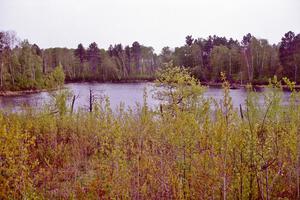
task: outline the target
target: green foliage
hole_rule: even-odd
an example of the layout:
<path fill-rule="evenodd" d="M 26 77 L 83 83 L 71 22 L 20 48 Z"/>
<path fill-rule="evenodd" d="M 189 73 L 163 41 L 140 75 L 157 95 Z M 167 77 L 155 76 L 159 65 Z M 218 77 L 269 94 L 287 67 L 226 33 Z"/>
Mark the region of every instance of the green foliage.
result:
<path fill-rule="evenodd" d="M 268 84 L 268 78 L 275 75 L 281 79 L 284 75 L 298 84 L 300 73 L 299 67 L 300 63 L 300 36 L 290 31 L 285 34 L 280 43 L 276 45 L 270 45 L 266 39 L 259 39 L 250 34 L 245 35 L 241 42 L 216 35 L 205 38 L 194 38 L 190 35 L 186 36 L 185 44 L 174 49 L 168 47 L 164 47 L 158 56 L 152 47 L 145 46 L 136 41 L 131 45 L 124 46 L 121 44 L 110 45 L 108 49 L 101 49 L 94 41 L 86 48 L 80 43 L 76 49 L 60 48 L 53 48 L 41 49 L 35 44 L 31 45 L 27 40 L 17 43 L 16 37 L 13 32 L 0 32 L 0 90 L 32 90 L 58 87 L 62 83 L 64 71 L 64 80 L 69 81 L 121 81 L 154 80 L 156 71 L 165 64 L 172 61 L 175 66 L 186 67 L 199 80 L 208 84 L 214 84 L 222 81 L 219 76 L 220 72 L 226 72 L 228 81 L 231 83 L 246 85 L 248 83 L 255 85 L 261 85 Z M 63 70 L 61 71 L 56 67 L 62 64 Z"/>
<path fill-rule="evenodd" d="M 45 61 L 42 57 L 41 51 L 36 44 L 32 45 L 26 40 L 19 44 L 19 48 L 14 48 L 11 46 L 6 46 L 4 50 L 5 51 L 1 51 L 0 58 L 0 90 L 31 90 L 50 89 L 58 87 L 63 85 L 64 83 L 65 76 L 63 68 L 60 64 L 52 70 L 47 73 L 44 68 L 45 68 Z M 5 39 L 12 40 L 11 43 L 16 42 L 10 38 L 14 38 L 14 36 L 9 33 L 8 33 Z"/>
<path fill-rule="evenodd" d="M 44 83 L 45 87 L 49 89 L 54 88 L 58 88 L 63 86 L 64 85 L 65 75 L 63 71 L 63 68 L 61 64 L 59 64 L 52 72 L 45 77 Z"/>
<path fill-rule="evenodd" d="M 89 112 L 82 109 L 72 113 L 67 102 L 70 95 L 66 90 L 55 94 L 51 105 L 41 110 L 28 109 L 18 113 L 1 113 L 0 118 L 0 199 L 200 199 L 285 199 L 297 199 L 300 194 L 298 193 L 300 145 L 299 129 L 300 117 L 299 93 L 294 90 L 295 83 L 285 78 L 285 82 L 292 90 L 289 104 L 284 106 L 281 101 L 282 91 L 281 83 L 275 78 L 271 80 L 268 88 L 264 93 L 263 99 L 249 88 L 246 104 L 239 109 L 233 107 L 229 92 L 230 85 L 224 73 L 220 74 L 224 90 L 224 96 L 221 102 L 201 97 L 203 89 L 187 70 L 170 65 L 161 71 L 156 82 L 158 95 L 162 99 L 163 109 L 150 109 L 147 104 L 147 92 L 144 93 L 144 103 L 126 111 L 122 105 L 118 110 L 112 112 L 108 97 L 95 103 L 93 111 Z M 179 98 L 184 104 L 177 104 Z"/>
<path fill-rule="evenodd" d="M 27 196 L 29 192 L 33 194 L 34 192 L 34 188 L 32 180 L 31 175 L 35 169 L 38 164 L 38 160 L 32 157 L 31 151 L 35 145 L 35 137 L 27 131 L 31 125 L 27 123 L 23 127 L 22 123 L 17 116 L 12 115 L 8 116 L 1 114 L 0 117 L 0 124 L 1 128 L 0 133 L 0 150 L 1 148 L 0 156 L 1 160 L 0 165 L 0 199 L 17 199 L 21 196 Z"/>
<path fill-rule="evenodd" d="M 60 116 L 64 116 L 69 110 L 67 102 L 70 101 L 71 96 L 72 98 L 72 94 L 70 91 L 66 90 L 59 90 L 51 94 L 52 100 L 50 107 L 51 109 L 52 114 L 58 113 Z"/>
<path fill-rule="evenodd" d="M 187 69 L 174 66 L 172 63 L 168 63 L 162 69 L 157 72 L 157 78 L 155 82 L 155 86 L 161 89 L 157 89 L 156 98 L 160 100 L 165 103 L 168 108 L 175 109 L 180 108 L 178 109 L 185 110 L 187 109 L 194 104 L 190 102 L 195 102 L 203 92 L 203 89 L 200 84 L 195 78 L 191 76 L 190 72 Z"/>
<path fill-rule="evenodd" d="M 52 76 L 53 80 L 57 87 L 58 86 L 63 86 L 65 78 L 65 76 L 62 65 L 60 63 L 54 70 L 51 74 L 50 76 Z"/>

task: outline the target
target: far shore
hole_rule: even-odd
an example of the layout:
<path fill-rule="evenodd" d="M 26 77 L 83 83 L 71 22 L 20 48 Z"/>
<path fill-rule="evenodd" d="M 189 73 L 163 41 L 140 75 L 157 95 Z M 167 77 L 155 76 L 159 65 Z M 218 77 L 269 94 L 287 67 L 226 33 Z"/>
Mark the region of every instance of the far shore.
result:
<path fill-rule="evenodd" d="M 58 88 L 54 88 L 52 89 L 36 89 L 22 90 L 12 91 L 8 90 L 4 91 L 0 91 L 0 96 L 20 96 L 25 95 L 38 93 L 45 92 L 54 91 L 60 89 Z"/>
<path fill-rule="evenodd" d="M 202 85 L 210 87 L 222 87 L 222 82 L 201 82 Z M 243 89 L 247 87 L 247 84 L 234 83 L 230 83 L 230 89 Z M 262 89 L 268 87 L 268 85 L 266 84 L 255 84 L 251 86 L 255 89 Z M 282 85 L 283 90 L 289 90 L 289 87 L 286 85 Z M 296 85 L 295 88 L 296 90 L 300 90 L 300 85 Z"/>
<path fill-rule="evenodd" d="M 148 79 L 131 79 L 117 80 L 105 81 L 89 80 L 77 80 L 73 81 L 67 80 L 66 79 L 65 84 L 74 83 L 117 83 L 115 84 L 122 83 L 141 83 L 150 82 L 154 82 L 155 79 L 154 78 L 150 78 Z"/>
<path fill-rule="evenodd" d="M 25 90 L 9 91 L 11 90 L 0 91 L 0 96 L 19 96 L 31 94 L 53 91 L 60 89 L 58 88 L 55 88 L 51 89 L 33 89 Z M 117 84 L 130 83 L 141 83 L 152 82 L 155 80 L 121 80 L 119 81 L 107 81 L 103 82 L 99 81 L 66 81 L 65 84 L 76 83 L 113 83 Z M 201 82 L 201 86 L 202 85 L 210 87 L 222 87 L 222 83 L 220 82 Z M 246 88 L 247 84 L 230 83 L 230 89 L 242 89 Z M 263 84 L 261 85 L 253 85 L 253 88 L 260 89 L 266 88 L 268 85 Z M 283 90 L 289 90 L 289 87 L 286 85 L 282 85 Z M 296 85 L 295 88 L 296 90 L 300 90 L 300 85 Z"/>

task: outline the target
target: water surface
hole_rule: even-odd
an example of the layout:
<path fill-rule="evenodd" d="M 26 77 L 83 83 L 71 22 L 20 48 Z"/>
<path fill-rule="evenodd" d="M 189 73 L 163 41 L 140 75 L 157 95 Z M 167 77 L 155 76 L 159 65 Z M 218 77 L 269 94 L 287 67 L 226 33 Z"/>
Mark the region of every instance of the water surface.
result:
<path fill-rule="evenodd" d="M 78 96 L 75 102 L 75 108 L 88 108 L 89 102 L 89 93 L 91 88 L 96 99 L 104 95 L 109 97 L 112 109 L 117 108 L 122 101 L 126 107 L 134 107 L 136 103 L 143 104 L 143 92 L 145 87 L 148 93 L 148 97 L 147 102 L 149 106 L 154 107 L 159 105 L 159 101 L 153 98 L 154 91 L 153 90 L 153 83 L 70 83 L 65 85 L 74 95 Z M 24 105 L 29 106 L 36 107 L 40 107 L 45 104 L 49 103 L 51 100 L 51 92 L 43 92 L 39 93 L 18 96 L 0 97 L 0 109 L 6 109 L 10 108 L 14 110 L 17 110 Z M 234 107 L 238 107 L 240 104 L 244 106 L 247 93 L 245 89 L 241 88 L 241 89 L 230 89 L 230 95 L 232 99 Z M 211 97 L 219 101 L 221 100 L 224 94 L 222 88 L 210 87 L 205 90 L 204 96 L 208 98 Z M 283 92 L 283 101 L 285 104 L 288 100 L 290 92 Z M 261 96 L 261 102 L 263 99 Z"/>

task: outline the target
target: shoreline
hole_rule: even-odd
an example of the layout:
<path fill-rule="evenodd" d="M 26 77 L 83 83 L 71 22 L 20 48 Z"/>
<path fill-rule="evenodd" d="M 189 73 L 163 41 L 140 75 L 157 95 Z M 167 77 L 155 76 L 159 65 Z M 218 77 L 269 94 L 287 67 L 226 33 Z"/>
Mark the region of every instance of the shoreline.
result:
<path fill-rule="evenodd" d="M 0 96 L 16 96 L 25 95 L 38 93 L 50 91 L 51 90 L 45 89 L 40 89 L 34 90 L 30 89 L 32 90 L 21 90 L 13 91 L 9 90 L 5 91 L 0 91 Z"/>
<path fill-rule="evenodd" d="M 65 81 L 65 84 L 78 83 L 116 83 L 114 84 L 123 83 L 141 83 L 152 82 L 156 79 L 140 79 L 142 80 L 136 79 L 136 80 L 134 79 L 132 80 L 127 80 L 111 81 L 90 81 L 86 80 L 76 81 Z"/>
<path fill-rule="evenodd" d="M 9 97 L 25 95 L 41 93 L 42 92 L 49 92 L 54 91 L 59 89 L 61 88 L 54 88 L 50 89 L 33 89 L 25 90 L 9 91 L 11 90 L 4 91 L 0 91 L 0 97 Z M 64 88 L 63 86 L 62 88 Z"/>
<path fill-rule="evenodd" d="M 54 88 L 52 89 L 38 89 L 20 90 L 14 91 L 8 90 L 4 91 L 0 91 L 0 97 L 6 97 L 17 96 L 33 94 L 44 92 L 48 92 L 60 89 L 61 88 Z M 153 82 L 153 80 L 147 80 L 143 79 L 145 80 L 131 80 L 111 81 L 103 81 L 105 82 L 99 81 L 66 81 L 65 84 L 80 83 L 110 83 L 114 84 L 133 83 L 142 83 Z M 222 87 L 222 83 L 220 82 L 214 82 L 216 83 L 208 82 L 201 82 L 201 85 L 211 87 Z M 235 89 L 245 89 L 247 85 L 243 84 L 243 85 L 235 83 L 230 83 L 230 89 L 234 90 Z M 253 85 L 254 90 L 255 89 L 262 89 L 267 87 L 269 85 Z M 287 85 L 282 85 L 283 90 L 289 90 L 289 89 Z M 296 90 L 300 90 L 300 85 L 296 85 L 295 88 Z"/>
<path fill-rule="evenodd" d="M 230 89 L 245 89 L 247 86 L 247 84 L 231 83 L 230 84 Z M 212 82 L 201 82 L 201 85 L 212 87 L 222 87 L 222 83 L 220 82 L 210 83 Z M 266 84 L 256 84 L 251 86 L 255 89 L 263 89 L 269 86 Z M 289 90 L 289 87 L 286 85 L 282 85 L 282 89 L 285 90 Z M 300 85 L 295 85 L 295 90 L 300 90 Z"/>

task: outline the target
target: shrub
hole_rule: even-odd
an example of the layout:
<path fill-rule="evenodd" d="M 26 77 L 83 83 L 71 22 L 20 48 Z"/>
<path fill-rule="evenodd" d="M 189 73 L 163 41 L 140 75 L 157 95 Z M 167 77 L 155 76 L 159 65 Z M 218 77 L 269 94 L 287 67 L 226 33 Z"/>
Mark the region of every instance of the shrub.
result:
<path fill-rule="evenodd" d="M 150 109 L 147 105 L 145 92 L 145 103 L 132 109 L 125 110 L 122 106 L 113 113 L 107 98 L 97 103 L 91 113 L 81 109 L 72 113 L 66 103 L 67 96 L 63 93 L 55 98 L 54 104 L 59 112 L 53 112 L 52 106 L 38 110 L 28 109 L 18 113 L 0 114 L 0 199 L 41 198 L 39 199 L 211 199 L 297 199 L 299 195 L 299 171 L 300 117 L 299 92 L 294 91 L 295 83 L 283 79 L 292 91 L 289 105 L 283 106 L 281 100 L 282 89 L 279 81 L 273 79 L 265 93 L 263 103 L 258 103 L 259 99 L 249 85 L 249 92 L 245 105 L 238 109 L 233 107 L 229 93 L 229 84 L 224 74 L 222 74 L 224 96 L 222 102 L 217 102 L 213 99 L 205 99 L 202 95 L 203 88 L 183 69 L 174 67 L 162 70 L 158 77 L 157 84 L 165 88 L 157 88 L 159 96 L 163 101 L 163 109 Z M 183 100 L 184 104 L 177 104 L 178 98 Z M 168 84 L 172 87 L 171 91 Z"/>

